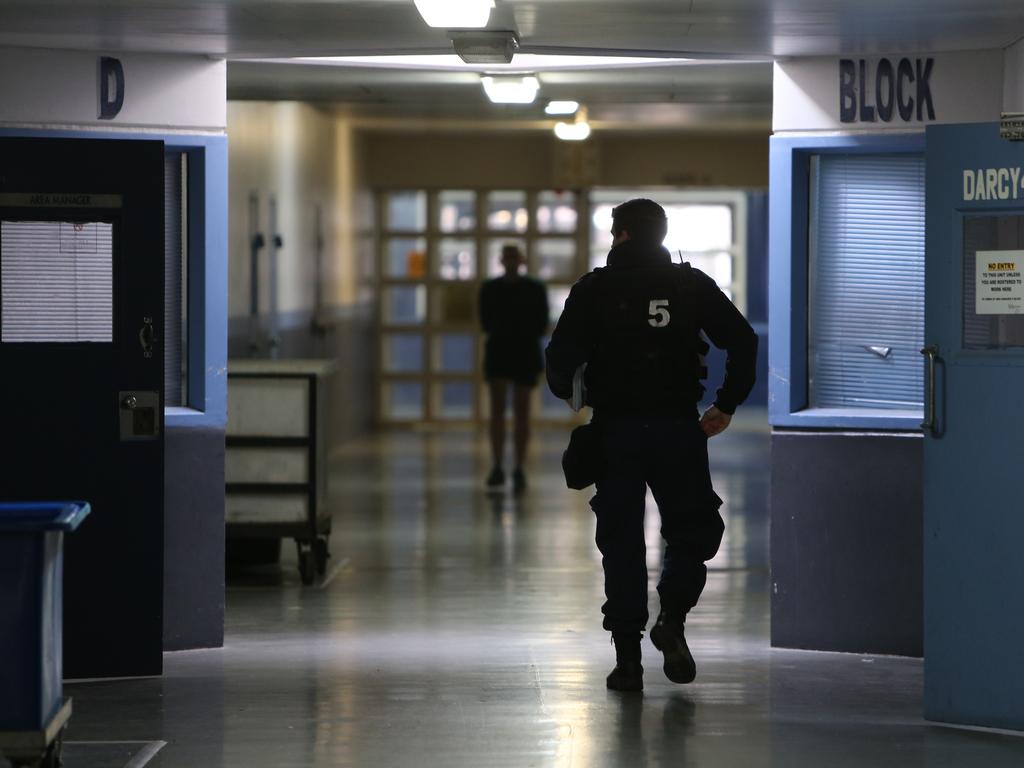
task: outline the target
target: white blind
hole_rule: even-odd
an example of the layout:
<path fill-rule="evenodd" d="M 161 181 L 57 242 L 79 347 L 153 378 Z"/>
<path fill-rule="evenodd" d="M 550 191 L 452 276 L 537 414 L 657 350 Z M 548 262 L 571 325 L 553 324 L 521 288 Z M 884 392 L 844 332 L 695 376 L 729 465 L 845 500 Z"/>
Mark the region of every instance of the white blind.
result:
<path fill-rule="evenodd" d="M 0 341 L 7 343 L 26 342 L 111 342 L 113 325 L 112 278 L 112 224 L 104 222 L 3 221 L 0 226 Z"/>
<path fill-rule="evenodd" d="M 922 155 L 820 155 L 813 166 L 814 208 L 811 221 L 809 362 L 811 406 L 876 409 L 920 409 L 923 401 L 921 352 L 924 332 L 925 167 Z"/>

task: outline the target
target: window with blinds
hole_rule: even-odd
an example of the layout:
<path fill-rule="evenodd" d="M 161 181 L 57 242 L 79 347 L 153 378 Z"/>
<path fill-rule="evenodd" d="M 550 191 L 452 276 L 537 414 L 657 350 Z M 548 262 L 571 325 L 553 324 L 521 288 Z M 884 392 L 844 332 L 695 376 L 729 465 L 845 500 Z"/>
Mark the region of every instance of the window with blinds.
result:
<path fill-rule="evenodd" d="M 164 191 L 165 195 L 164 279 L 165 283 L 164 302 L 164 364 L 165 402 L 167 406 L 187 406 L 187 345 L 188 341 L 187 322 L 187 156 L 184 152 L 168 150 L 165 155 Z"/>
<path fill-rule="evenodd" d="M 893 410 L 921 410 L 923 400 L 920 350 L 924 337 L 925 165 L 922 155 L 894 154 L 886 155 L 821 155 L 813 159 L 809 255 L 809 407 Z"/>
<path fill-rule="evenodd" d="M 111 342 L 113 331 L 112 267 L 113 263 L 113 225 L 107 222 L 37 221 L 3 221 L 0 225 L 0 339 L 3 343 L 36 342 Z"/>

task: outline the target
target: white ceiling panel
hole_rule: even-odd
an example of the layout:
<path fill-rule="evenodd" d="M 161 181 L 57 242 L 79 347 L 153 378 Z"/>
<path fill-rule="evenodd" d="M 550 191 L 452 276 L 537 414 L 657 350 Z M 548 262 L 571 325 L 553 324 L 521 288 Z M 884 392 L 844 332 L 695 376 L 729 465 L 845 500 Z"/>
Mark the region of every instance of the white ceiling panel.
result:
<path fill-rule="evenodd" d="M 874 51 L 925 47 L 940 50 L 1007 46 L 1024 35 L 1024 4 L 1019 0 L 497 0 L 490 28 L 516 28 L 525 48 L 712 53 L 739 56 L 824 55 L 845 51 Z M 410 0 L 55 0 L 0 0 L 0 45 L 195 52 L 241 57 L 265 57 L 353 53 L 448 50 L 446 31 L 429 29 L 421 20 Z"/>

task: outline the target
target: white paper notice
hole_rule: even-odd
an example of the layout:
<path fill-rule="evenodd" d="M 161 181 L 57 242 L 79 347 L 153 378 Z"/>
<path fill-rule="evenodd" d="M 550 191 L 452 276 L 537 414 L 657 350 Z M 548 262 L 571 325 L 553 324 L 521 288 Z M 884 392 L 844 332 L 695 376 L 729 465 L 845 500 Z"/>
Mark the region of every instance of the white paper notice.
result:
<path fill-rule="evenodd" d="M 1004 251 L 978 251 L 976 255 L 976 315 L 1009 315 L 1024 314 L 1024 250 L 1008 250 Z"/>

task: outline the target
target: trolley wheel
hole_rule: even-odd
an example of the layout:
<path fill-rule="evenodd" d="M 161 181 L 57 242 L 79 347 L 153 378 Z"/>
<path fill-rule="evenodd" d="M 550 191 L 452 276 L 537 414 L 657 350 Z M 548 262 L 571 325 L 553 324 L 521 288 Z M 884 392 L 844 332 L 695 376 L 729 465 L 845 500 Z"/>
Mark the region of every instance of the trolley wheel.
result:
<path fill-rule="evenodd" d="M 325 575 L 327 568 L 327 563 L 330 556 L 327 537 L 318 537 L 313 541 L 312 548 L 317 574 L 321 576 Z"/>
<path fill-rule="evenodd" d="M 63 735 L 61 732 L 49 746 L 40 763 L 40 768 L 60 768 L 64 764 L 62 759 L 63 747 Z"/>
<path fill-rule="evenodd" d="M 298 552 L 298 561 L 300 577 L 303 584 L 307 586 L 314 583 L 316 572 L 316 568 L 315 559 L 309 543 L 310 542 L 297 542 Z"/>

